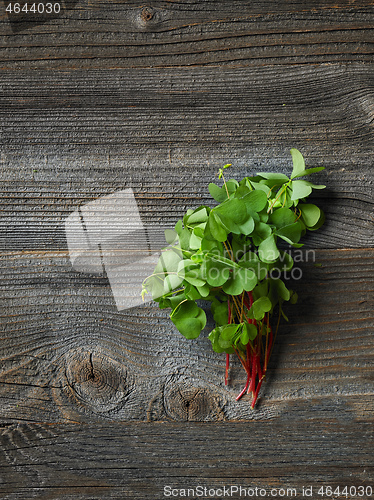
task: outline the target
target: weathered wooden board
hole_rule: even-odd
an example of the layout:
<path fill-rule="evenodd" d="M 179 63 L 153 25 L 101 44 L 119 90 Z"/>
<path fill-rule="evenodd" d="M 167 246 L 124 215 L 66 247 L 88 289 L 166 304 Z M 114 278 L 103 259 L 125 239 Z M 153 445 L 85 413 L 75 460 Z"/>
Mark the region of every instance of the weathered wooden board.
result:
<path fill-rule="evenodd" d="M 267 66 L 263 68 L 158 68 L 141 69 L 54 71 L 43 70 L 17 71 L 3 71 L 1 79 L 2 91 L 1 99 L 2 137 L 10 152 L 29 146 L 38 146 L 38 151 L 52 153 L 54 148 L 85 146 L 106 154 L 137 150 L 140 158 L 148 152 L 149 148 L 170 147 L 171 161 L 176 147 L 209 147 L 211 155 L 216 147 L 230 147 L 232 142 L 237 148 L 271 147 L 276 149 L 288 143 L 312 147 L 323 154 L 342 148 L 357 155 L 371 151 L 373 116 L 373 65 L 353 62 L 352 64 L 326 64 L 318 66 L 299 65 L 282 67 Z"/>
<path fill-rule="evenodd" d="M 12 25 L 3 11 L 0 15 L 0 212 L 0 288 L 2 315 L 0 351 L 0 496 L 8 500 L 37 498 L 144 499 L 162 498 L 164 484 L 180 487 L 237 485 L 270 488 L 295 487 L 301 499 L 302 487 L 313 486 L 316 500 L 318 486 L 373 485 L 373 326 L 374 239 L 373 192 L 374 99 L 373 0 L 313 1 L 200 1 L 109 2 L 83 0 L 67 2 L 63 15 L 42 24 Z M 250 400 L 234 401 L 245 380 L 239 363 L 232 360 L 229 387 L 223 384 L 224 358 L 212 352 L 207 335 L 212 320 L 198 340 L 188 342 L 176 331 L 165 312 L 150 304 L 121 312 L 117 310 L 107 278 L 73 271 L 67 251 L 63 221 L 79 206 L 126 187 L 133 188 L 144 225 L 172 225 L 188 207 L 211 202 L 206 187 L 222 164 L 233 163 L 232 176 L 238 178 L 260 170 L 290 172 L 289 148 L 300 148 L 310 166 L 327 167 L 314 178 L 328 187 L 314 197 L 328 215 L 324 229 L 306 238 L 305 252 L 316 248 L 317 268 L 312 261 L 300 263 L 304 276 L 291 285 L 299 292 L 300 303 L 289 310 L 290 323 L 282 325 L 257 410 L 249 409 Z"/>
<path fill-rule="evenodd" d="M 348 500 L 359 497 L 349 494 L 350 487 L 355 487 L 358 494 L 360 486 L 372 486 L 374 478 L 372 455 L 373 442 L 372 423 L 341 422 L 341 414 L 329 415 L 327 420 L 323 410 L 315 407 L 302 420 L 298 414 L 296 426 L 292 411 L 285 414 L 281 422 L 254 422 L 242 424 L 148 424 L 65 425 L 15 424 L 1 428 L 0 445 L 0 473 L 2 477 L 0 493 L 8 499 L 40 498 L 65 500 L 72 499 L 164 499 L 164 486 L 181 489 L 203 487 L 216 489 L 226 487 L 258 488 L 257 495 L 249 493 L 254 499 L 264 497 L 263 488 L 267 498 L 308 498 L 302 494 L 303 488 L 313 488 L 313 498 L 339 498 L 335 495 L 323 496 L 317 494 L 320 487 L 329 485 L 333 488 L 348 486 Z M 190 494 L 189 498 L 212 498 L 212 493 L 203 496 Z M 14 471 L 11 477 L 6 472 L 8 468 Z M 231 498 L 239 498 L 239 494 L 233 494 Z"/>
<path fill-rule="evenodd" d="M 173 224 L 187 207 L 210 201 L 206 185 L 214 179 L 219 166 L 228 162 L 233 163 L 232 175 L 238 178 L 263 169 L 291 171 L 289 148 L 298 146 L 311 166 L 326 166 L 325 172 L 315 176 L 316 180 L 327 184 L 328 190 L 317 193 L 316 198 L 326 211 L 328 221 L 324 230 L 311 236 L 310 245 L 326 248 L 371 247 L 374 241 L 372 160 L 373 156 L 374 74 L 372 65 L 355 64 L 348 66 L 298 67 L 230 70 L 221 68 L 140 70 L 55 73 L 39 71 L 23 73 L 6 71 L 2 78 L 3 93 L 0 114 L 3 125 L 1 167 L 3 250 L 66 249 L 63 220 L 80 205 L 125 187 L 132 187 L 138 199 L 143 218 L 149 224 L 159 220 L 166 224 Z"/>
<path fill-rule="evenodd" d="M 154 1 L 150 2 L 81 0 L 72 8 L 68 8 L 59 19 L 41 24 L 26 23 L 17 28 L 17 35 L 12 32 L 10 25 L 3 24 L 4 37 L 1 41 L 0 65 L 4 68 L 33 68 L 36 62 L 41 67 L 60 70 L 74 68 L 109 68 L 137 67 L 141 68 L 210 65 L 253 66 L 274 65 L 313 64 L 360 61 L 373 62 L 373 5 L 371 0 L 318 1 L 306 0 L 278 2 L 274 1 L 221 0 L 209 1 Z M 62 5 L 76 2 L 64 1 Z"/>
<path fill-rule="evenodd" d="M 256 411 L 250 409 L 249 398 L 237 403 L 235 398 L 244 383 L 245 375 L 238 361 L 233 359 L 229 387 L 224 386 L 224 356 L 213 353 L 207 335 L 213 326 L 212 319 L 199 339 L 192 341 L 184 339 L 169 320 L 167 311 L 150 304 L 120 312 L 116 309 L 108 281 L 104 278 L 81 274 L 71 270 L 66 252 L 12 252 L 4 255 L 1 283 L 6 324 L 1 344 L 1 422 L 16 420 L 39 422 L 89 422 L 104 420 L 198 420 L 206 421 L 274 418 L 298 404 L 330 406 L 331 410 L 351 414 L 351 419 L 366 415 L 371 418 L 373 407 L 369 397 L 373 392 L 373 319 L 374 250 L 316 251 L 315 260 L 322 267 L 315 267 L 309 253 L 309 261 L 297 265 L 303 273 L 302 280 L 293 280 L 292 287 L 300 294 L 300 304 L 288 308 L 290 321 L 282 324 L 269 373 L 269 382 L 263 387 L 261 403 Z"/>

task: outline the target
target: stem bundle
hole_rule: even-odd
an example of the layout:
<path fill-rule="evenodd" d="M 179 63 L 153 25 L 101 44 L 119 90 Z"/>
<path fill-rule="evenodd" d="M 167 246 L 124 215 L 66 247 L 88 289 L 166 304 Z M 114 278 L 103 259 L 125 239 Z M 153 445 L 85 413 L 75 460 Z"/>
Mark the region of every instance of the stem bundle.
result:
<path fill-rule="evenodd" d="M 268 313 L 261 322 L 252 319 L 248 319 L 249 312 L 253 304 L 253 297 L 252 292 L 243 292 L 241 303 L 241 310 L 236 310 L 236 314 L 240 319 L 244 316 L 249 323 L 255 325 L 258 331 L 257 336 L 246 345 L 246 354 L 242 356 L 236 349 L 235 352 L 247 374 L 246 384 L 236 399 L 238 401 L 246 394 L 252 394 L 252 399 L 251 408 L 255 406 L 262 383 L 265 377 L 275 338 L 272 331 L 269 321 Z M 228 301 L 228 323 L 231 324 L 234 318 L 233 309 L 229 299 Z M 225 386 L 228 382 L 229 354 L 226 354 Z M 233 306 L 236 309 L 238 301 L 233 301 Z M 264 326 L 266 331 L 265 336 L 263 332 Z M 247 314 L 243 311 L 245 307 Z"/>

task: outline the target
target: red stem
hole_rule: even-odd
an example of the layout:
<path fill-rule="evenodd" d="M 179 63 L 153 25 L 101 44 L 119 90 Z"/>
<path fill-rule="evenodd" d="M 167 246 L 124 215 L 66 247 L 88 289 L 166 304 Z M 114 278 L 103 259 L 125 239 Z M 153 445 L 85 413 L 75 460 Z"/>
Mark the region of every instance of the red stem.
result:
<path fill-rule="evenodd" d="M 245 394 L 249 385 L 250 377 L 250 371 L 248 371 L 247 375 L 247 379 L 246 384 L 244 388 L 241 392 L 236 398 L 237 401 Z"/>
<path fill-rule="evenodd" d="M 269 342 L 267 356 L 267 363 L 268 363 L 270 356 L 271 351 L 273 342 L 273 335 L 271 330 L 270 329 L 269 338 Z"/>
<path fill-rule="evenodd" d="M 245 386 L 241 392 L 236 398 L 237 401 L 240 400 L 245 393 L 253 392 L 253 398 L 251 406 L 253 410 L 256 403 L 258 396 L 266 370 L 270 354 L 273 341 L 273 334 L 267 318 L 267 325 L 269 329 L 269 342 L 265 353 L 264 354 L 264 371 L 261 365 L 261 346 L 262 340 L 257 336 L 253 344 L 253 354 L 248 343 L 246 347 L 247 354 L 245 363 L 237 351 L 235 350 L 247 374 L 247 378 Z M 247 308 L 248 312 L 252 306 L 254 301 L 252 292 L 247 292 L 247 294 L 243 296 L 243 305 Z M 229 364 L 229 356 L 227 353 L 226 358 L 226 368 L 225 385 L 227 383 Z M 228 301 L 228 322 L 230 325 L 232 318 L 232 313 L 229 300 Z M 250 319 L 249 322 L 255 325 L 257 323 L 255 319 Z M 256 387 L 256 380 L 258 374 L 258 382 Z"/>
<path fill-rule="evenodd" d="M 226 353 L 226 362 L 225 379 L 225 385 L 228 385 L 228 379 L 229 363 L 229 355 L 230 354 Z"/>
<path fill-rule="evenodd" d="M 253 409 L 256 403 L 261 386 L 263 379 L 264 378 L 261 378 L 258 383 L 257 386 L 252 402 L 251 406 L 252 408 Z"/>
<path fill-rule="evenodd" d="M 246 371 L 251 373 L 252 354 L 251 351 L 249 343 L 246 346 L 246 355 L 247 353 L 246 361 L 247 369 Z"/>
<path fill-rule="evenodd" d="M 257 369 L 257 363 L 258 357 L 255 353 L 252 358 L 252 368 L 251 381 L 250 385 L 248 389 L 248 394 L 251 392 L 255 392 L 256 373 Z"/>
<path fill-rule="evenodd" d="M 257 368 L 259 380 L 261 380 L 263 376 L 263 371 L 262 369 L 260 356 L 258 356 L 258 363 Z"/>

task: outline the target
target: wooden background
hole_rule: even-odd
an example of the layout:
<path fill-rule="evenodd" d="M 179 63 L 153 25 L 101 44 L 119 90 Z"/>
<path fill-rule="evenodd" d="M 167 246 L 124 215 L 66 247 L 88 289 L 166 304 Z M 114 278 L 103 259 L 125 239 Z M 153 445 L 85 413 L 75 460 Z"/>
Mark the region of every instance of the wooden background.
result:
<path fill-rule="evenodd" d="M 11 25 L 2 5 L 0 47 L 1 201 L 1 299 L 2 327 L 0 347 L 0 499 L 163 499 L 163 485 L 182 487 L 234 485 L 297 489 L 300 499 L 302 487 L 312 485 L 314 499 L 320 486 L 373 486 L 373 322 L 374 246 L 373 182 L 374 110 L 374 2 L 362 0 L 206 1 L 133 1 L 81 0 L 55 19 L 39 24 Z M 79 206 L 128 186 L 135 191 L 144 224 L 174 224 L 188 207 L 211 202 L 207 188 L 221 165 L 231 162 L 233 178 L 263 170 L 290 172 L 290 147 L 297 147 L 310 165 L 327 167 L 314 178 L 328 187 L 313 197 L 326 211 L 326 226 L 307 237 L 304 249 L 315 249 L 318 268 L 311 262 L 302 263 L 303 279 L 292 284 L 301 297 L 298 305 L 288 309 L 290 322 L 282 325 L 258 406 L 252 412 L 249 398 L 234 402 L 244 383 L 244 372 L 234 362 L 228 387 L 223 386 L 224 358 L 212 352 L 207 336 L 211 322 L 198 340 L 186 341 L 154 303 L 118 313 L 107 278 L 73 271 L 68 256 L 63 221 Z"/>

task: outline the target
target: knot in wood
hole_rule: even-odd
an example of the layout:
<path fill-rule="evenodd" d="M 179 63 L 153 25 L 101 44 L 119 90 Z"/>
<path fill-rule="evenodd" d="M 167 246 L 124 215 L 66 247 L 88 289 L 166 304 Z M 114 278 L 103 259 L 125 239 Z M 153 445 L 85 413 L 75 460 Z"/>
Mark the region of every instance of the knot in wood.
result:
<path fill-rule="evenodd" d="M 149 6 L 140 9 L 136 9 L 134 13 L 134 24 L 142 31 L 156 31 L 159 29 L 160 25 L 165 18 L 165 12 L 158 9 L 155 9 Z"/>
<path fill-rule="evenodd" d="M 141 20 L 144 22 L 148 22 L 152 19 L 154 15 L 154 10 L 149 7 L 147 7 L 143 9 L 141 13 Z"/>
<path fill-rule="evenodd" d="M 181 421 L 214 421 L 220 418 L 222 411 L 220 407 L 219 400 L 208 388 L 202 387 L 195 387 L 181 383 L 176 384 L 170 384 L 164 391 L 164 405 L 166 413 L 174 420 Z"/>
<path fill-rule="evenodd" d="M 72 394 L 79 404 L 83 404 L 90 407 L 93 411 L 106 412 L 115 409 L 126 397 L 132 389 L 133 382 L 130 378 L 124 366 L 98 349 L 93 351 L 81 349 L 66 357 L 66 374 L 67 382 Z"/>

